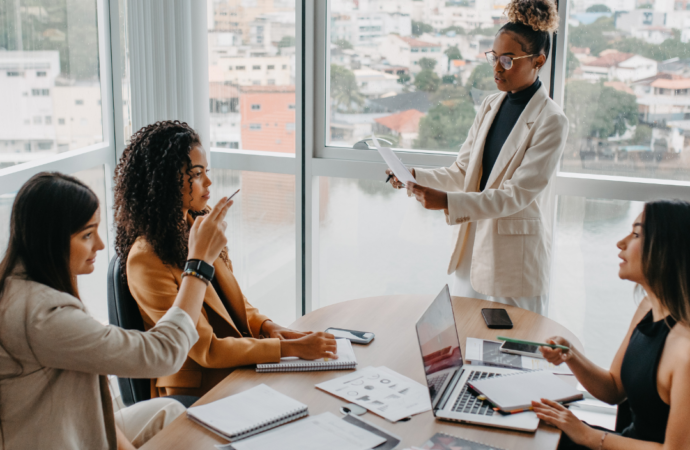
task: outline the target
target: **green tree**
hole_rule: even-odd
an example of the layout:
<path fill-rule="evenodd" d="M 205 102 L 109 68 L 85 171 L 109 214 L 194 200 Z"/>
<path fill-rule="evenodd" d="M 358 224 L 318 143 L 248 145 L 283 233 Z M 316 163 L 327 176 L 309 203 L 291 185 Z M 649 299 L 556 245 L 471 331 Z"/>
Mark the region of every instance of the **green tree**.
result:
<path fill-rule="evenodd" d="M 398 81 L 398 83 L 405 85 L 409 83 L 411 81 L 411 77 L 409 74 L 403 73 L 404 74 L 400 74 L 397 81 Z"/>
<path fill-rule="evenodd" d="M 350 113 L 359 111 L 364 104 L 365 98 L 360 92 L 353 72 L 345 67 L 335 64 L 331 64 L 330 78 L 331 96 L 334 104 L 338 110 L 344 111 Z"/>
<path fill-rule="evenodd" d="M 435 92 L 439 87 L 441 80 L 437 74 L 433 70 L 429 69 L 424 69 L 415 76 L 414 85 L 418 91 L 431 92 Z"/>
<path fill-rule="evenodd" d="M 443 84 L 448 84 L 455 85 L 457 82 L 458 81 L 455 75 L 445 75 L 441 77 L 442 83 Z"/>
<path fill-rule="evenodd" d="M 498 31 L 501 27 L 501 25 L 495 25 L 495 26 L 488 28 L 476 28 L 469 33 L 467 34 L 474 35 L 478 35 L 476 34 L 487 36 L 495 36 Z"/>
<path fill-rule="evenodd" d="M 423 57 L 425 58 L 421 58 L 418 62 L 418 64 L 423 70 L 427 69 L 430 70 L 434 70 L 437 63 L 436 59 L 431 58 Z"/>
<path fill-rule="evenodd" d="M 635 96 L 598 83 L 594 84 L 581 80 L 572 80 L 567 83 L 565 89 L 566 105 L 565 109 L 569 112 L 570 130 L 569 139 L 588 138 L 594 138 L 605 139 L 612 136 L 621 135 L 631 126 L 638 125 L 638 108 Z"/>
<path fill-rule="evenodd" d="M 586 9 L 586 12 L 591 13 L 602 13 L 602 12 L 606 13 L 610 13 L 611 11 L 609 7 L 603 4 L 596 4 L 592 5 Z"/>
<path fill-rule="evenodd" d="M 285 36 L 278 42 L 277 46 L 279 49 L 284 48 L 293 47 L 296 45 L 295 42 L 295 37 L 291 36 Z"/>
<path fill-rule="evenodd" d="M 447 150 L 458 150 L 467 137 L 468 132 L 472 125 L 475 115 L 473 103 L 468 98 L 461 98 L 456 100 L 445 101 L 430 109 L 427 115 L 420 120 L 418 137 L 415 141 L 414 148 L 420 148 L 432 150 L 440 149 Z"/>
<path fill-rule="evenodd" d="M 631 144 L 638 145 L 650 145 L 652 140 L 652 127 L 648 125 L 644 124 L 638 124 L 635 129 L 633 137 L 631 140 Z"/>
<path fill-rule="evenodd" d="M 333 43 L 341 49 L 346 50 L 353 49 L 354 47 L 353 46 L 348 40 L 344 39 L 339 39 L 333 42 Z"/>
<path fill-rule="evenodd" d="M 568 35 L 569 44 L 575 47 L 589 48 L 593 55 L 598 56 L 601 51 L 610 47 L 609 40 L 603 33 L 616 30 L 613 18 L 609 17 L 600 17 L 594 22 L 588 25 L 581 25 L 569 28 L 569 37 Z"/>
<path fill-rule="evenodd" d="M 412 21 L 412 34 L 416 36 L 420 36 L 424 33 L 429 33 L 433 31 L 433 27 L 430 25 L 420 21 Z"/>
<path fill-rule="evenodd" d="M 467 81 L 466 86 L 468 90 L 472 88 L 482 90 L 496 90 L 496 85 L 494 79 L 493 69 L 489 63 L 483 63 L 475 67 Z"/>
<path fill-rule="evenodd" d="M 573 74 L 576 69 L 580 66 L 580 63 L 571 50 L 569 46 L 567 50 L 566 61 L 566 78 L 570 78 Z"/>
<path fill-rule="evenodd" d="M 462 35 L 466 34 L 466 33 L 465 29 L 459 26 L 450 26 L 439 31 L 443 34 L 446 34 L 450 32 L 454 32 L 458 35 Z"/>
<path fill-rule="evenodd" d="M 458 47 L 456 46 L 451 46 L 443 52 L 445 53 L 445 54 L 448 58 L 448 66 L 447 70 L 450 71 L 450 67 L 452 59 L 453 60 L 462 60 L 463 58 L 461 53 Z"/>

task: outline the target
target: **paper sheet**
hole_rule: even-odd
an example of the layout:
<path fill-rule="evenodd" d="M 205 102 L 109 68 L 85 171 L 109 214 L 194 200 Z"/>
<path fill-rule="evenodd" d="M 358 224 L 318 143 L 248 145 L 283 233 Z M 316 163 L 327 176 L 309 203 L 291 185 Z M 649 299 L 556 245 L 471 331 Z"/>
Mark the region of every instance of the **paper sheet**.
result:
<path fill-rule="evenodd" d="M 572 375 L 572 372 L 565 363 L 558 366 L 552 364 L 543 359 L 500 352 L 501 342 L 468 337 L 466 343 L 465 359 L 476 364 L 482 364 L 491 366 L 504 367 L 526 370 L 546 370 L 558 374 Z"/>
<path fill-rule="evenodd" d="M 385 147 L 381 147 L 375 135 L 372 135 L 372 139 L 375 147 L 388 166 L 398 179 L 398 180 L 404 184 L 411 182 L 416 183 L 415 179 L 410 172 L 398 158 L 394 153 L 391 148 Z"/>
<path fill-rule="evenodd" d="M 316 387 L 367 409 L 393 422 L 409 416 L 430 410 L 431 406 L 427 387 L 383 366 L 377 368 L 369 367 L 358 370 L 353 373 L 318 384 Z"/>
<path fill-rule="evenodd" d="M 293 450 L 366 450 L 371 449 L 386 441 L 386 438 L 377 435 L 340 419 L 331 413 L 327 412 L 316 416 L 309 417 L 264 433 L 233 443 L 216 447 L 222 450 L 261 450 L 270 449 Z"/>

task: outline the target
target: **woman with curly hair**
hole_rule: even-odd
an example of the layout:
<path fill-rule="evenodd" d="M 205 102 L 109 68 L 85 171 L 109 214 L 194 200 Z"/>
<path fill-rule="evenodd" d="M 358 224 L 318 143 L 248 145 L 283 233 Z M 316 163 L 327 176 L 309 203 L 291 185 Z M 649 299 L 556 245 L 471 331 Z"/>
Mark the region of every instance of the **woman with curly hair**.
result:
<path fill-rule="evenodd" d="M 143 128 L 134 134 L 115 171 L 115 203 L 116 247 L 130 291 L 138 304 L 146 329 L 154 327 L 172 305 L 181 282 L 180 274 L 185 262 L 189 229 L 195 218 L 207 214 L 211 181 L 208 175 L 206 155 L 197 133 L 185 123 L 177 121 L 161 121 Z M 232 270 L 226 248 L 213 263 L 215 274 L 206 291 L 202 313 L 197 326 L 199 341 L 191 348 L 186 362 L 178 373 L 152 380 L 152 396 L 183 395 L 201 396 L 223 379 L 236 367 L 260 363 L 278 362 L 282 356 L 297 356 L 307 360 L 335 356 L 336 346 L 334 335 L 319 332 L 315 333 L 295 331 L 279 326 L 263 315 L 246 300 Z"/>
<path fill-rule="evenodd" d="M 558 12 L 552 0 L 514 0 L 505 8 L 509 21 L 497 32 L 492 50 L 486 53 L 487 61 L 493 66 L 494 80 L 500 93 L 489 96 L 484 100 L 454 164 L 448 168 L 432 169 L 410 169 L 418 183 L 408 183 L 407 190 L 428 210 L 444 210 L 448 225 L 460 225 L 458 237 L 453 246 L 448 272 L 455 276 L 451 290 L 453 295 L 491 300 L 546 314 L 551 247 L 551 235 L 553 212 L 553 182 L 568 133 L 568 122 L 561 108 L 551 99 L 538 77 L 539 71 L 546 63 L 550 49 L 550 33 L 558 26 Z M 403 187 L 397 178 L 392 178 L 393 188 Z"/>

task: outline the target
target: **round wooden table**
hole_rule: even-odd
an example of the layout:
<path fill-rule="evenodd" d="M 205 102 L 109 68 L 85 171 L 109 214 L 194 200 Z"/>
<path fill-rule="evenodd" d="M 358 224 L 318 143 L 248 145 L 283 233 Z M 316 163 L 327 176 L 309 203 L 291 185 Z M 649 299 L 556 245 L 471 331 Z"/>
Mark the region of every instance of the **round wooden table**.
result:
<path fill-rule="evenodd" d="M 374 332 L 377 336 L 368 346 L 353 345 L 359 368 L 384 365 L 425 385 L 425 378 L 414 324 L 435 297 L 431 295 L 396 295 L 351 300 L 319 309 L 296 320 L 290 327 L 299 330 L 325 330 L 328 326 Z M 563 336 L 581 351 L 583 346 L 574 335 L 562 326 L 547 318 L 526 310 L 482 300 L 453 296 L 453 307 L 461 346 L 464 353 L 466 337 L 495 339 L 497 334 L 529 340 L 540 341 L 555 335 Z M 415 416 L 408 422 L 392 423 L 370 412 L 361 417 L 403 438 L 397 449 L 422 444 L 436 432 L 443 432 L 501 447 L 507 450 L 518 449 L 556 449 L 561 431 L 541 423 L 535 434 L 439 421 L 429 411 Z M 283 373 L 256 373 L 253 366 L 236 370 L 196 403 L 203 404 L 234 394 L 263 383 L 308 405 L 310 414 L 314 415 L 329 411 L 340 417 L 340 407 L 348 402 L 315 388 L 316 384 L 342 375 L 351 371 L 326 371 Z M 155 449 L 189 448 L 215 450 L 214 445 L 225 441 L 182 415 L 142 448 L 149 450 Z M 514 324 L 514 328 L 509 330 L 494 330 L 487 328 L 480 313 L 481 308 L 506 308 Z M 564 377 L 574 382 L 574 376 Z"/>

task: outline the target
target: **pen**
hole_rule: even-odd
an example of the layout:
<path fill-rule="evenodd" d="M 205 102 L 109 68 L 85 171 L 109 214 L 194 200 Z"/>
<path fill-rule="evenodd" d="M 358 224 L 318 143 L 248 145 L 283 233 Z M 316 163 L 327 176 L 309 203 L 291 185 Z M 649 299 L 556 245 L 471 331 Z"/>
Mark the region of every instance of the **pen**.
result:
<path fill-rule="evenodd" d="M 392 174 L 390 174 L 385 181 L 385 183 L 388 183 L 390 180 L 394 175 Z"/>
<path fill-rule="evenodd" d="M 504 415 L 508 415 L 520 413 L 533 410 L 533 407 L 527 407 L 529 408 L 519 410 L 507 411 L 502 411 L 498 408 L 493 408 L 493 410 L 500 413 Z"/>

